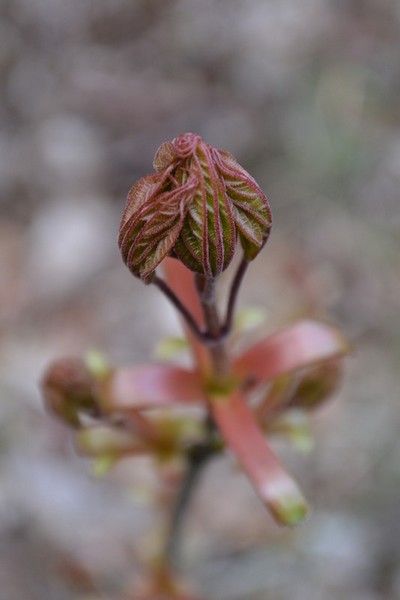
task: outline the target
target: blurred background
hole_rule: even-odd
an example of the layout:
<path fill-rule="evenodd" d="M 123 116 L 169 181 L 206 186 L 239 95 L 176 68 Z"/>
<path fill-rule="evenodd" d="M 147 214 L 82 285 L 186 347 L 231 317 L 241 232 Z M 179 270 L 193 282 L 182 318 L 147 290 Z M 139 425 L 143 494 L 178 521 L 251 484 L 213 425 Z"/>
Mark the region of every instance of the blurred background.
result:
<path fill-rule="evenodd" d="M 79 355 L 96 346 L 117 365 L 150 360 L 157 339 L 178 329 L 172 311 L 155 290 L 134 280 L 122 264 L 116 241 L 119 220 L 129 186 L 149 171 L 158 144 L 186 131 L 195 131 L 213 145 L 231 151 L 256 178 L 269 197 L 274 214 L 274 229 L 267 247 L 249 271 L 239 303 L 264 308 L 270 332 L 298 316 L 320 316 L 338 324 L 355 346 L 341 391 L 315 418 L 315 450 L 304 456 L 281 444 L 277 447 L 315 507 L 309 522 L 294 531 L 278 531 L 248 484 L 227 459 L 218 459 L 209 469 L 197 494 L 186 528 L 184 571 L 204 597 L 216 600 L 384 600 L 400 599 L 400 450 L 399 423 L 400 313 L 400 2 L 396 0 L 44 0 L 1 0 L 0 47 L 1 104 L 0 165 L 0 587 L 3 600 L 62 600 L 112 596 L 136 581 L 142 549 L 157 517 L 140 492 L 152 478 L 149 464 L 131 463 L 104 479 L 93 478 L 90 464 L 75 455 L 68 432 L 44 412 L 37 385 L 46 363 L 61 355 Z"/>

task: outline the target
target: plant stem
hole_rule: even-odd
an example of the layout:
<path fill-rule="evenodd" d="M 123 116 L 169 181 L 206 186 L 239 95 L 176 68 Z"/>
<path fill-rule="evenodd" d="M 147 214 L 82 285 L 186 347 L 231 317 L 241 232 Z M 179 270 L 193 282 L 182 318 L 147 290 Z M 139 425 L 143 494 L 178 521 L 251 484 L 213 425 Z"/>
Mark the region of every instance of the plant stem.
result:
<path fill-rule="evenodd" d="M 169 566 L 175 566 L 178 560 L 178 553 L 185 513 L 188 507 L 195 487 L 205 465 L 221 448 L 216 444 L 215 435 L 215 426 L 210 413 L 206 418 L 206 426 L 207 436 L 203 442 L 194 445 L 186 452 L 187 467 L 181 488 L 178 493 L 172 515 L 169 532 L 165 548 L 165 556 Z M 207 345 L 211 357 L 214 383 L 223 384 L 230 375 L 230 366 L 226 349 L 225 336 L 219 317 L 216 302 L 216 279 L 197 274 L 195 278 L 196 286 L 204 315 L 208 344 L 203 338 L 202 343 Z M 236 295 L 243 273 L 236 284 L 234 295 Z M 233 310 L 235 298 L 231 303 L 231 310 Z M 208 342 L 212 339 L 212 345 Z M 239 278 L 235 277 L 235 281 Z"/>
<path fill-rule="evenodd" d="M 223 331 L 226 335 L 231 331 L 238 292 L 242 281 L 246 271 L 249 264 L 249 261 L 243 257 L 239 265 L 232 282 L 228 303 L 226 315 L 223 327 Z"/>
<path fill-rule="evenodd" d="M 175 567 L 179 559 L 179 547 L 184 520 L 185 515 L 191 499 L 193 491 L 200 477 L 202 471 L 208 460 L 218 451 L 214 443 L 208 443 L 196 444 L 189 449 L 186 456 L 187 464 L 185 476 L 174 506 L 171 519 L 169 533 L 165 548 L 165 555 L 170 566 Z"/>
<path fill-rule="evenodd" d="M 165 281 L 156 275 L 153 275 L 152 283 L 158 287 L 170 301 L 182 316 L 189 328 L 196 338 L 197 338 L 201 341 L 204 341 L 204 333 L 200 329 L 193 316 L 168 285 Z"/>
<path fill-rule="evenodd" d="M 225 334 L 221 325 L 216 302 L 216 279 L 197 274 L 195 279 L 203 312 L 208 334 L 214 343 L 208 346 L 212 362 L 213 376 L 215 381 L 223 381 L 229 376 L 230 368 L 226 349 Z"/>
<path fill-rule="evenodd" d="M 210 310 L 208 316 L 210 320 L 207 322 L 208 326 L 206 330 L 201 330 L 194 317 L 174 292 L 165 281 L 156 275 L 154 275 L 152 281 L 158 288 L 168 299 L 179 313 L 186 323 L 192 333 L 198 341 L 207 347 L 211 347 L 220 341 L 221 338 L 226 337 L 225 328 L 221 329 L 219 326 L 219 322 L 217 314 L 212 315 L 215 311 L 210 305 Z"/>

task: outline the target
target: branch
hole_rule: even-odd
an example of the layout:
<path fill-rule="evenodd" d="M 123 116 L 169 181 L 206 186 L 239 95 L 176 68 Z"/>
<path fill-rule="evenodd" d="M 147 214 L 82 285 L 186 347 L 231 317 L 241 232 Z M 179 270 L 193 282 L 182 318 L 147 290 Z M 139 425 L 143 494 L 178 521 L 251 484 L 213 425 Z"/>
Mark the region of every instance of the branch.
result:
<path fill-rule="evenodd" d="M 186 307 L 174 292 L 165 281 L 156 275 L 154 275 L 152 279 L 151 283 L 155 284 L 164 294 L 178 311 L 181 315 L 187 324 L 190 330 L 196 338 L 203 342 L 206 342 L 207 338 L 203 331 L 201 331 L 197 323 L 192 315 Z"/>
<path fill-rule="evenodd" d="M 195 337 L 204 345 L 211 348 L 221 343 L 226 338 L 225 328 L 219 329 L 218 322 L 215 311 L 215 304 L 207 305 L 206 311 L 209 313 L 206 317 L 208 327 L 207 330 L 201 330 L 191 313 L 165 281 L 155 274 L 150 282 L 157 286 L 173 305 L 180 314 Z M 203 312 L 205 304 L 202 302 Z"/>

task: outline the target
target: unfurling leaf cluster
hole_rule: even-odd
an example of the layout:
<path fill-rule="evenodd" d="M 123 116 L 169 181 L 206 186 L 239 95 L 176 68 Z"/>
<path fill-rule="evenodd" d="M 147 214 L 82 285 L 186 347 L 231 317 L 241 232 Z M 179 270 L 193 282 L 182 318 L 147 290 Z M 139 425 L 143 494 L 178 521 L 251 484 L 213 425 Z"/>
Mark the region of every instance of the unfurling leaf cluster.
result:
<path fill-rule="evenodd" d="M 157 152 L 153 163 L 156 173 L 142 178 L 130 190 L 120 226 L 119 243 L 124 260 L 131 271 L 146 282 L 150 281 L 156 268 L 166 256 L 176 257 L 190 270 L 214 278 L 229 266 L 234 254 L 238 237 L 246 259 L 251 260 L 256 257 L 269 236 L 272 218 L 267 198 L 251 175 L 245 171 L 231 154 L 208 145 L 197 134 L 187 133 L 179 136 L 172 141 L 163 143 Z"/>

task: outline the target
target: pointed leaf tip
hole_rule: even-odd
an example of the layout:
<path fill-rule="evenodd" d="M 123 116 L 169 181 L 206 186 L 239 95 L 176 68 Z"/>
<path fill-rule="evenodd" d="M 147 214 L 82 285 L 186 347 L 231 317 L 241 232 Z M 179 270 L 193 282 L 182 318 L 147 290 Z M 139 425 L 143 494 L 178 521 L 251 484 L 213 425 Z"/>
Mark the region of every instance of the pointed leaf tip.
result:
<path fill-rule="evenodd" d="M 277 480 L 273 483 L 268 485 L 268 489 L 265 490 L 265 495 L 267 499 L 268 506 L 276 521 L 280 524 L 286 526 L 295 526 L 299 524 L 306 518 L 309 513 L 309 505 L 296 485 L 288 477 L 281 480 Z"/>
<path fill-rule="evenodd" d="M 234 393 L 228 398 L 220 399 L 216 398 L 211 401 L 210 406 L 215 421 L 225 441 L 243 468 L 261 498 L 278 524 L 293 526 L 301 522 L 306 516 L 308 512 L 308 505 L 296 483 L 286 471 L 269 445 L 255 420 L 251 410 L 240 393 Z"/>

